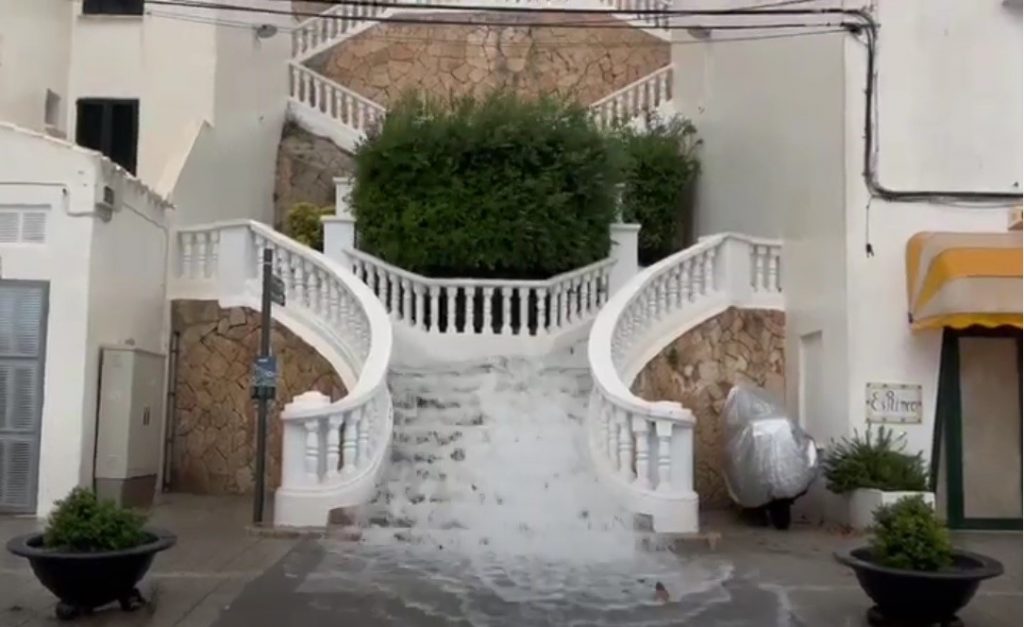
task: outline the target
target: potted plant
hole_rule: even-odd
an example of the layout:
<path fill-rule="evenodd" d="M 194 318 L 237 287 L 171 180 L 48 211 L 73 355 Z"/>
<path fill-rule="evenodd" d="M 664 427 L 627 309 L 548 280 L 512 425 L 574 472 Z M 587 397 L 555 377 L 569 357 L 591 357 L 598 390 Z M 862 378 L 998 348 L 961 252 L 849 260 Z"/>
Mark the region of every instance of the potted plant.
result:
<path fill-rule="evenodd" d="M 832 445 L 823 459 L 823 466 L 828 488 L 831 492 L 846 497 L 844 521 L 855 529 L 863 530 L 871 525 L 872 513 L 880 506 L 894 503 L 905 497 L 919 495 L 934 508 L 934 494 L 928 491 L 928 478 L 921 454 L 911 455 L 904 452 L 905 444 L 904 436 L 894 437 L 893 430 L 880 427 L 874 438 L 869 428 L 862 439 L 856 431 L 853 437 L 845 437 L 838 443 Z"/>
<path fill-rule="evenodd" d="M 10 553 L 27 558 L 38 580 L 59 599 L 56 609 L 57 618 L 65 620 L 117 600 L 125 611 L 135 609 L 143 600 L 135 586 L 148 570 L 156 553 L 172 546 L 177 538 L 166 531 L 144 527 L 145 518 L 140 514 L 120 507 L 109 501 L 100 502 L 91 490 L 76 487 L 66 498 L 58 502 L 43 533 L 32 533 L 13 538 L 6 544 Z"/>
<path fill-rule="evenodd" d="M 868 611 L 868 622 L 872 625 L 892 624 L 891 621 L 903 621 L 897 624 L 929 625 L 938 624 L 947 627 L 962 624 L 955 614 L 971 600 L 982 581 L 1002 574 L 1003 568 L 999 562 L 988 557 L 952 548 L 948 532 L 937 519 L 931 506 L 918 494 L 878 508 L 874 515 L 873 537 L 869 546 L 835 554 L 837 560 L 853 569 L 862 588 L 876 605 Z"/>

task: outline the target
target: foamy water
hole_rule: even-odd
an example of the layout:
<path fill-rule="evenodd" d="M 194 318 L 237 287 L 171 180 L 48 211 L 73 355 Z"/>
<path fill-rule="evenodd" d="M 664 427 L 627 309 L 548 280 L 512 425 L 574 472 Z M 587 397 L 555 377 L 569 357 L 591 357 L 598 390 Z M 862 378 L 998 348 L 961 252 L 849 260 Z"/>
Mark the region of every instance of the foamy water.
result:
<path fill-rule="evenodd" d="M 411 508 L 398 497 L 390 505 L 392 513 L 411 521 L 411 529 L 379 528 L 365 530 L 360 544 L 324 541 L 327 555 L 317 571 L 302 584 L 301 592 L 320 593 L 341 589 L 356 595 L 381 595 L 428 616 L 466 620 L 473 625 L 674 625 L 707 605 L 729 598 L 721 585 L 731 574 L 731 565 L 711 558 L 687 562 L 668 552 L 648 552 L 637 547 L 632 514 L 621 509 L 600 484 L 590 466 L 585 438 L 586 389 L 579 389 L 579 371 L 553 369 L 523 361 L 511 361 L 488 369 L 470 394 L 484 417 L 482 425 L 462 429 L 460 443 L 465 457 L 456 461 L 445 455 L 432 466 L 445 481 L 422 481 L 413 491 L 426 497 Z M 407 467 L 392 474 L 390 489 L 398 495 L 405 482 L 417 482 L 416 474 Z M 669 591 L 671 610 L 653 595 L 657 581 Z M 438 390 L 452 382 L 437 379 Z"/>

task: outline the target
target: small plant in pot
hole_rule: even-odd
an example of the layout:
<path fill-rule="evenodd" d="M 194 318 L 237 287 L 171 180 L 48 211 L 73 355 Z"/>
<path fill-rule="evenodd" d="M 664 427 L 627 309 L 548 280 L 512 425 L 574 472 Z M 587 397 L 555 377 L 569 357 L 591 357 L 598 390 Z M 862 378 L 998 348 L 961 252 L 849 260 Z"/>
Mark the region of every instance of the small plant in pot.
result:
<path fill-rule="evenodd" d="M 929 482 L 924 461 L 920 453 L 913 455 L 904 452 L 905 446 L 904 436 L 895 436 L 892 430 L 880 427 L 874 437 L 869 429 L 862 438 L 856 431 L 852 437 L 846 437 L 831 446 L 823 459 L 823 466 L 828 488 L 833 493 L 845 496 L 847 500 L 845 522 L 855 529 L 866 529 L 871 525 L 873 512 L 880 506 L 894 503 L 907 496 L 919 495 L 930 505 L 934 505 L 934 495 L 927 490 Z"/>
<path fill-rule="evenodd" d="M 903 498 L 893 504 L 879 507 L 874 514 L 873 536 L 869 545 L 836 554 L 837 560 L 853 569 L 862 588 L 876 605 L 868 611 L 868 622 L 872 625 L 940 625 L 948 627 L 963 625 L 955 614 L 970 601 L 982 581 L 1002 574 L 1003 568 L 999 562 L 988 557 L 952 548 L 948 532 L 937 519 L 932 508 L 920 495 Z"/>
<path fill-rule="evenodd" d="M 135 586 L 148 570 L 156 553 L 172 546 L 176 537 L 163 530 L 144 527 L 145 517 L 108 501 L 100 501 L 91 490 L 76 487 L 66 498 L 58 502 L 43 533 L 32 533 L 13 538 L 6 544 L 9 552 L 27 558 L 38 580 L 60 600 L 55 609 L 57 617 L 66 620 L 116 600 L 126 612 L 135 609 L 143 600 Z"/>

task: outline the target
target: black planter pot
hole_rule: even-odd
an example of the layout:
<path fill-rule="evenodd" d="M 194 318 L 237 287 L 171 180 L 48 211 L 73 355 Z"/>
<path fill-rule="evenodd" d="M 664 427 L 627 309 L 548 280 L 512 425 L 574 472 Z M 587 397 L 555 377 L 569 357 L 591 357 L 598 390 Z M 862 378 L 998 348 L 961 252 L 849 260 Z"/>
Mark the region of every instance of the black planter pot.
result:
<path fill-rule="evenodd" d="M 834 554 L 837 560 L 853 569 L 863 590 L 877 604 L 867 615 L 872 625 L 894 622 L 917 625 L 958 625 L 956 613 L 972 599 L 982 581 L 1003 574 L 1003 567 L 1000 562 L 985 556 L 964 551 L 954 550 L 952 567 L 933 572 L 904 570 L 882 566 L 872 561 L 869 547 L 859 548 Z"/>
<path fill-rule="evenodd" d="M 35 533 L 18 536 L 8 541 L 7 548 L 13 554 L 27 558 L 38 580 L 60 600 L 55 610 L 59 619 L 70 619 L 82 612 L 116 601 L 126 610 L 134 609 L 142 599 L 135 587 L 148 570 L 156 553 L 172 547 L 177 538 L 166 530 L 146 529 L 149 541 L 142 545 L 125 550 L 96 552 L 67 552 L 44 548 L 42 533 Z"/>

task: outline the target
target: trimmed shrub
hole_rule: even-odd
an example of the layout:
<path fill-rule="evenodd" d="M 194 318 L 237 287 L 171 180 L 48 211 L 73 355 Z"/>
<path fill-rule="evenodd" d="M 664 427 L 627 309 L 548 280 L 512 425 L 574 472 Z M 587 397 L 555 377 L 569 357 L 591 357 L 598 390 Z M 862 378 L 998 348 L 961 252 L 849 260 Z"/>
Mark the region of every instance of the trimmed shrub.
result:
<path fill-rule="evenodd" d="M 893 504 L 879 507 L 874 514 L 873 538 L 870 545 L 873 558 L 880 564 L 888 567 L 921 571 L 935 571 L 952 563 L 952 547 L 948 532 L 937 519 L 932 509 L 920 495 L 901 499 Z"/>
<path fill-rule="evenodd" d="M 303 244 L 319 251 L 323 251 L 323 225 L 320 218 L 325 215 L 329 215 L 334 211 L 334 207 L 319 207 L 309 202 L 298 202 L 289 209 L 286 219 L 286 233 L 293 239 Z"/>
<path fill-rule="evenodd" d="M 833 445 L 827 453 L 823 461 L 828 490 L 842 494 L 860 488 L 872 488 L 887 491 L 925 491 L 928 487 L 928 478 L 921 454 L 911 455 L 902 452 L 905 446 L 904 435 L 894 439 L 892 430 L 879 427 L 876 438 L 872 439 L 871 430 L 867 430 L 863 439 L 855 432 L 853 438 L 844 437 L 839 443 Z"/>
<path fill-rule="evenodd" d="M 357 219 L 360 248 L 406 270 L 431 276 L 456 277 L 544 278 L 600 260 L 610 253 L 608 227 L 614 216 L 614 180 L 617 170 L 611 149 L 584 106 L 545 99 L 530 102 L 500 91 L 480 101 L 463 99 L 447 105 L 407 95 L 392 107 L 380 128 L 372 131 L 357 151 L 352 205 Z"/>
<path fill-rule="evenodd" d="M 630 126 L 621 127 L 616 133 L 623 155 L 623 186 L 622 191 L 623 221 L 640 223 L 639 244 L 639 257 L 641 265 L 650 265 L 690 244 L 695 185 L 701 167 L 695 154 L 701 142 L 696 138 L 696 127 L 688 120 L 676 117 L 666 121 L 651 115 L 644 130 L 638 130 Z"/>
<path fill-rule="evenodd" d="M 74 488 L 65 499 L 57 502 L 56 508 L 50 516 L 44 534 L 44 546 L 68 551 L 85 552 L 118 550 L 130 548 L 145 543 L 146 535 L 143 530 L 145 519 L 141 514 L 118 506 L 110 501 L 99 501 L 93 491 L 83 488 Z"/>

